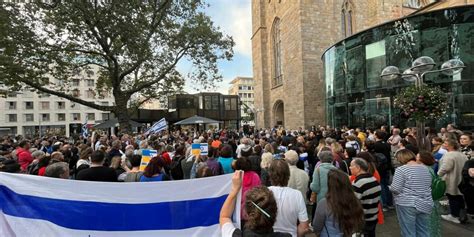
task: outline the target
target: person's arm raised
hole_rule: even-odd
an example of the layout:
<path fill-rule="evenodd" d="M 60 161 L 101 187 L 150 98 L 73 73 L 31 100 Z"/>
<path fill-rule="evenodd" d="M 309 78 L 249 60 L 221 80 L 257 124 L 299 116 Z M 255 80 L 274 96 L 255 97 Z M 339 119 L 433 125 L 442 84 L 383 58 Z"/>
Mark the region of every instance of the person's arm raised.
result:
<path fill-rule="evenodd" d="M 235 206 L 236 198 L 240 190 L 242 183 L 242 171 L 238 170 L 234 172 L 234 174 L 232 178 L 232 188 L 221 209 L 219 221 L 221 228 L 225 223 L 232 222 L 231 217 L 232 214 L 235 208 Z"/>

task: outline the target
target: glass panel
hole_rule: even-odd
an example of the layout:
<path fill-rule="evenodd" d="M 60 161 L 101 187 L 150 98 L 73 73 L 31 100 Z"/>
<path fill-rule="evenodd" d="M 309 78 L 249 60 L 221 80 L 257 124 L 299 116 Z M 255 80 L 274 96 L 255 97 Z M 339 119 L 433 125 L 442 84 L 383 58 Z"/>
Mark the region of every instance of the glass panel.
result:
<path fill-rule="evenodd" d="M 382 98 L 366 99 L 365 102 L 366 123 L 366 127 L 371 128 L 377 128 L 383 125 L 387 125 L 391 126 L 391 120 L 390 122 L 391 112 L 391 106 L 390 97 L 384 97 Z"/>
<path fill-rule="evenodd" d="M 364 90 L 365 66 L 365 61 L 360 59 L 364 57 L 365 51 L 363 46 L 359 46 L 346 51 L 346 55 L 347 61 L 347 67 L 346 84 L 348 93 L 352 93 L 362 91 Z"/>
<path fill-rule="evenodd" d="M 459 50 L 459 57 L 464 63 L 467 67 L 463 69 L 462 74 L 462 80 L 474 80 L 474 37 L 472 37 L 474 34 L 474 24 L 472 23 L 463 24 L 457 25 L 459 43 L 458 52 Z M 452 59 L 458 55 L 451 55 Z"/>
<path fill-rule="evenodd" d="M 334 82 L 335 72 L 334 74 L 335 68 L 335 46 L 327 51 L 324 57 L 325 57 L 325 78 L 326 94 L 326 98 L 332 96 L 334 96 Z"/>
<path fill-rule="evenodd" d="M 447 27 L 441 28 L 427 29 L 421 31 L 421 56 L 427 56 L 431 57 L 438 66 L 449 59 L 449 55 L 448 40 L 449 31 Z M 439 73 L 435 73 L 431 74 L 427 74 L 425 77 L 425 81 L 428 82 L 432 81 L 437 83 L 441 82 L 445 82 L 452 81 L 452 78 Z"/>
<path fill-rule="evenodd" d="M 349 125 L 351 127 L 364 127 L 365 109 L 363 103 L 364 102 L 354 102 L 348 104 Z"/>
<path fill-rule="evenodd" d="M 231 110 L 237 110 L 237 99 L 235 98 L 231 98 Z"/>
<path fill-rule="evenodd" d="M 215 110 L 219 110 L 219 97 L 217 96 L 212 96 L 212 109 Z"/>
<path fill-rule="evenodd" d="M 224 102 L 225 110 L 231 110 L 231 108 L 230 99 L 228 98 L 224 98 Z"/>
<path fill-rule="evenodd" d="M 383 40 L 367 45 L 365 49 L 366 55 L 366 62 L 367 84 L 367 88 L 371 88 L 380 86 L 381 84 L 380 74 L 382 70 L 386 67 L 386 63 L 385 40 Z"/>
<path fill-rule="evenodd" d="M 337 128 L 340 128 L 344 126 L 347 126 L 347 107 L 346 103 L 339 103 L 334 105 L 334 118 L 335 122 L 334 126 Z"/>
<path fill-rule="evenodd" d="M 346 71 L 345 64 L 345 51 L 344 47 L 341 47 L 336 49 L 335 68 L 334 67 L 335 72 L 334 85 L 335 93 L 336 95 L 340 95 L 345 93 L 345 77 L 344 72 Z"/>
<path fill-rule="evenodd" d="M 207 110 L 210 110 L 212 107 L 212 103 L 211 96 L 204 96 L 204 106 L 206 107 L 203 107 Z"/>

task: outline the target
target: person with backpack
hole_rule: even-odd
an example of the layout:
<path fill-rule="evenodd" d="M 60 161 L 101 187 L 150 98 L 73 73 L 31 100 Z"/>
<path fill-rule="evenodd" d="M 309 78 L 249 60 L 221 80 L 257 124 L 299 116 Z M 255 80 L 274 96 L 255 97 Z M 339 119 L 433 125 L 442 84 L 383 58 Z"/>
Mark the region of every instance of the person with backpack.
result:
<path fill-rule="evenodd" d="M 182 168 L 181 162 L 186 158 L 185 154 L 186 148 L 184 145 L 178 145 L 175 150 L 175 153 L 170 165 L 170 174 L 172 179 L 175 180 L 181 180 L 184 178 L 184 174 Z"/>
<path fill-rule="evenodd" d="M 400 226 L 402 237 L 416 236 L 425 237 L 423 236 L 430 237 L 430 232 L 429 227 L 430 215 L 434 205 L 431 192 L 432 177 L 430 173 L 429 168 L 424 165 L 417 162 L 416 154 L 408 150 L 402 150 L 397 153 L 397 160 L 403 165 L 396 169 L 390 189 L 394 196 L 398 221 Z"/>

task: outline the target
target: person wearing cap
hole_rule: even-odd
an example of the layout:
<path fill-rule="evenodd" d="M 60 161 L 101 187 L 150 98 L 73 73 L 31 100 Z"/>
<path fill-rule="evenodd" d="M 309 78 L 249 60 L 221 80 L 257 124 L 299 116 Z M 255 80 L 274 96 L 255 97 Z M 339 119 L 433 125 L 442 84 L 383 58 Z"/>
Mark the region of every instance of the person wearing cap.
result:
<path fill-rule="evenodd" d="M 306 194 L 308 189 L 309 177 L 307 173 L 303 170 L 300 169 L 296 167 L 296 165 L 299 159 L 297 152 L 293 150 L 288 150 L 284 155 L 284 159 L 288 162 L 290 171 L 290 175 L 288 183 L 288 187 L 295 189 L 301 192 L 306 202 Z"/>

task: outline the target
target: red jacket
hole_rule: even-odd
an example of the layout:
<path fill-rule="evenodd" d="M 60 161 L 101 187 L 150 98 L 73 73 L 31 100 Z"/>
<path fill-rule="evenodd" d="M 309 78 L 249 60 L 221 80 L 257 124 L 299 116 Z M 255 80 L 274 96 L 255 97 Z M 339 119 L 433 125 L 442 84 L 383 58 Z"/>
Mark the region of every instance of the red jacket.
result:
<path fill-rule="evenodd" d="M 23 171 L 25 171 L 30 163 L 33 161 L 33 157 L 32 157 L 30 152 L 29 151 L 24 149 L 20 147 L 20 148 L 17 149 L 18 164 L 19 163 L 21 167 L 22 172 Z"/>

